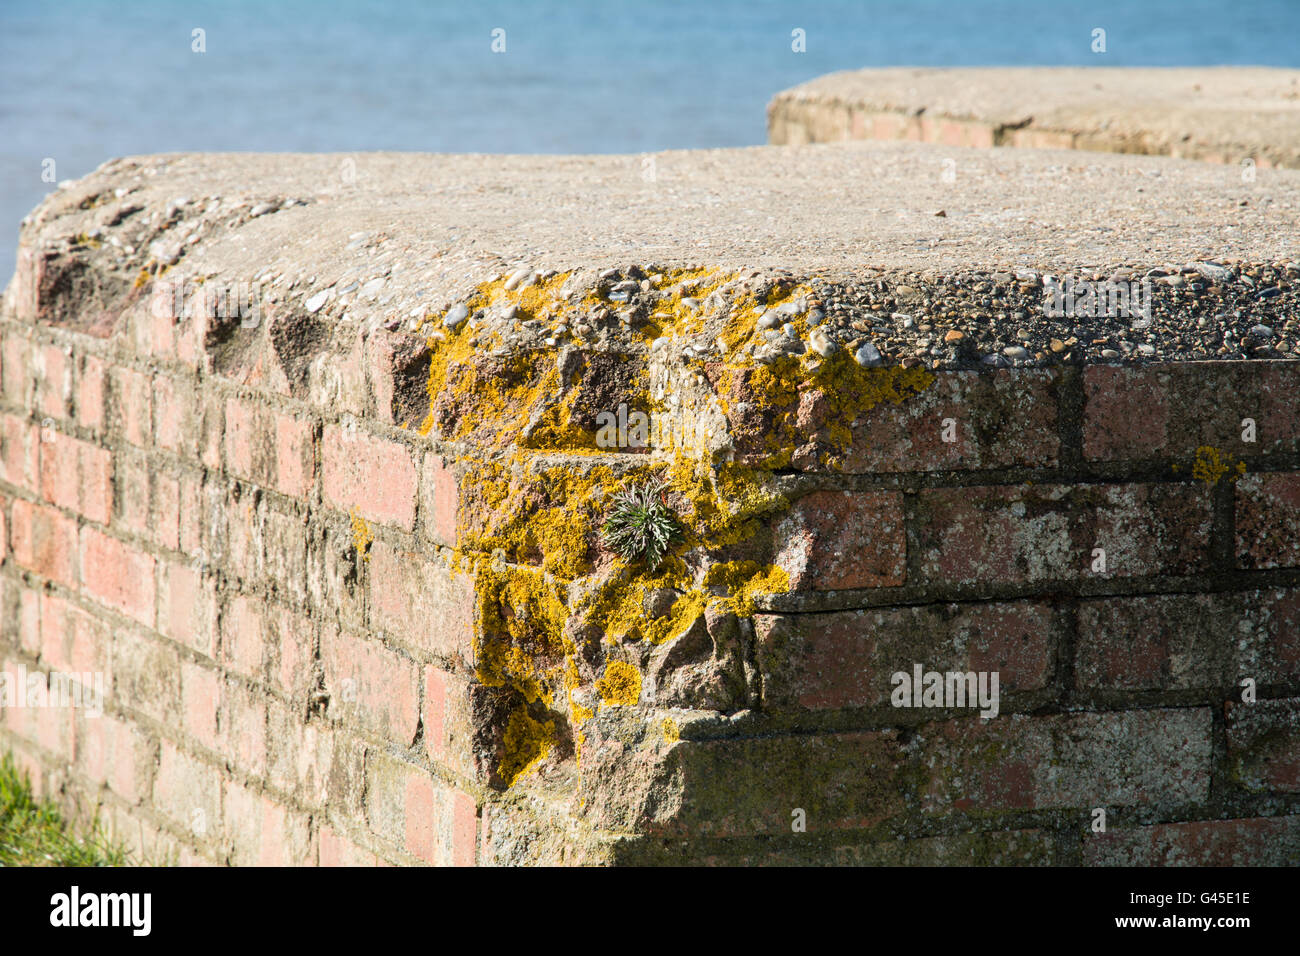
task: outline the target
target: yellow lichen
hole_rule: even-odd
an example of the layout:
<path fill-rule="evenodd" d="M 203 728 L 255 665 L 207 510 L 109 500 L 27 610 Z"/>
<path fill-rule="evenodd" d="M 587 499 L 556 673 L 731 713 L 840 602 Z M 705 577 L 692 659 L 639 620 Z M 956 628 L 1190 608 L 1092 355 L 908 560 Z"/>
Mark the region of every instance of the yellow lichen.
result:
<path fill-rule="evenodd" d="M 500 339 L 466 322 L 450 331 L 427 315 L 430 411 L 419 431 L 474 449 L 461 457 L 453 567 L 472 576 L 478 611 L 473 650 L 477 681 L 511 695 L 497 774 L 509 786 L 538 766 L 563 736 L 557 722 L 567 722 L 581 773 L 582 725 L 601 706 L 637 706 L 643 677 L 635 664 L 612 655 L 618 643 L 661 645 L 689 632 L 707 612 L 753 617 L 762 596 L 786 592 L 791 584 L 785 569 L 748 560 L 725 560 L 725 550 L 745 543 L 790 504 L 773 486 L 772 469 L 789 463 L 800 403 L 811 390 L 823 413 L 817 436 L 829 468 L 849 449 L 854 419 L 881 402 L 898 403 L 926 388 L 934 377 L 923 369 L 860 369 L 845 352 L 824 362 L 783 359 L 770 366 L 721 364 L 717 390 L 724 409 L 733 390 L 758 406 L 771 423 L 767 456 L 760 468 L 712 460 L 703 445 L 658 447 L 652 454 L 636 457 L 601 447 L 594 434 L 573 422 L 581 373 L 564 382 L 552 348 L 492 355 Z M 601 551 L 597 537 L 612 495 L 627 484 L 652 479 L 664 481 L 667 499 L 678 515 L 685 533 L 654 572 Z M 646 345 L 662 334 L 687 335 L 703 330 L 706 297 L 736 276 L 706 269 L 657 272 L 647 281 L 669 295 L 634 333 Z M 560 318 L 571 307 L 560 295 L 567 273 L 511 291 L 500 278 L 479 286 L 466 302 L 471 312 L 505 304 L 516 306 L 518 320 Z M 722 341 L 727 351 L 751 341 L 761 311 L 809 290 L 800 285 L 734 304 Z M 641 368 L 627 405 L 646 411 L 659 408 Z M 599 680 L 592 673 L 590 635 L 599 635 L 605 659 Z M 649 595 L 667 589 L 677 593 L 670 606 L 647 610 Z M 619 306 L 593 291 L 582 301 L 581 309 Z M 664 719 L 664 737 L 671 742 L 679 737 L 675 722 Z M 806 319 L 793 318 L 792 325 L 806 334 Z"/>
<path fill-rule="evenodd" d="M 354 546 L 358 554 L 365 560 L 369 561 L 369 549 L 374 540 L 374 536 L 367 522 L 360 515 L 355 507 L 351 510 L 351 523 Z"/>
<path fill-rule="evenodd" d="M 670 717 L 665 717 L 661 724 L 661 732 L 666 742 L 670 743 L 676 743 L 680 738 L 680 730 L 675 720 Z"/>
<path fill-rule="evenodd" d="M 603 676 L 596 684 L 596 688 L 604 703 L 613 706 L 635 706 L 640 698 L 642 682 L 641 672 L 633 665 L 619 660 L 612 660 L 607 665 Z"/>
<path fill-rule="evenodd" d="M 1192 467 L 1192 478 L 1205 482 L 1207 488 L 1214 488 L 1226 473 L 1235 472 L 1228 481 L 1235 482 L 1246 472 L 1245 462 L 1239 461 L 1233 464 L 1231 455 L 1224 453 L 1212 446 L 1199 446 L 1196 451 L 1196 457 Z"/>

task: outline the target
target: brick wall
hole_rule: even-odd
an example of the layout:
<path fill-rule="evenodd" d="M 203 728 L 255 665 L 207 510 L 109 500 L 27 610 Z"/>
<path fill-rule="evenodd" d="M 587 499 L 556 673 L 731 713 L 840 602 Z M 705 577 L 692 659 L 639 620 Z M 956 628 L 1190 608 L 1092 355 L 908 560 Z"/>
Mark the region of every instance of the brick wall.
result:
<path fill-rule="evenodd" d="M 595 706 L 572 726 L 573 747 L 518 782 L 502 780 L 504 689 L 483 676 L 485 624 L 474 577 L 459 567 L 464 526 L 489 519 L 470 479 L 481 447 L 418 431 L 409 412 L 430 360 L 404 332 L 339 324 L 304 356 L 276 335 L 302 314 L 272 306 L 241 354 L 210 308 L 182 318 L 131 292 L 110 327 L 41 307 L 39 260 L 25 249 L 12 307 L 0 317 L 0 657 L 6 672 L 102 674 L 104 709 L 5 706 L 0 738 L 45 791 L 83 816 L 98 816 L 136 847 L 190 864 L 466 864 L 500 862 L 1289 863 L 1300 861 L 1300 362 L 1259 361 L 938 372 L 915 398 L 877 404 L 855 422 L 842 466 L 769 470 L 788 507 L 769 515 L 751 555 L 786 572 L 790 589 L 759 596 L 752 616 L 707 612 L 669 651 L 652 653 L 639 706 Z M 892 707 L 890 674 L 923 668 L 998 673 L 1000 714 Z M 739 462 L 764 456 L 744 417 L 748 385 L 741 380 L 725 410 Z M 611 453 L 567 461 L 578 474 L 643 458 Z M 813 439 L 817 417 L 799 407 L 792 444 Z M 526 463 L 548 461 L 555 449 L 514 449 Z M 507 561 L 537 570 L 548 555 L 518 553 Z M 594 672 L 614 659 L 596 635 Z"/>

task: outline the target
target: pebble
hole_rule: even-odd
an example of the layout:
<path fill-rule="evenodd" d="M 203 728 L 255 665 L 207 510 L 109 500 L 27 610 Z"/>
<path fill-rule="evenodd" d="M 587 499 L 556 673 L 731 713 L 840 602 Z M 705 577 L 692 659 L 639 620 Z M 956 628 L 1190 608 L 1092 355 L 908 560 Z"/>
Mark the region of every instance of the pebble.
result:
<path fill-rule="evenodd" d="M 862 367 L 877 367 L 883 364 L 883 357 L 875 345 L 871 342 L 866 342 L 855 352 L 854 357 L 855 361 Z"/>
<path fill-rule="evenodd" d="M 469 311 L 466 304 L 460 303 L 449 310 L 444 320 L 445 327 L 449 329 L 454 329 L 464 322 L 469 317 Z"/>
<path fill-rule="evenodd" d="M 1028 350 L 1021 346 L 1009 346 L 1003 349 L 1003 354 L 1009 358 L 1015 360 L 1028 358 L 1030 354 Z"/>
<path fill-rule="evenodd" d="M 943 340 L 947 343 L 953 343 L 962 341 L 965 338 L 964 333 L 958 330 L 950 330 L 945 335 Z"/>
<path fill-rule="evenodd" d="M 757 320 L 756 325 L 759 329 L 772 329 L 781 324 L 781 320 L 778 314 L 774 311 L 770 309 L 764 312 Z"/>
<path fill-rule="evenodd" d="M 507 278 L 504 284 L 504 289 L 510 291 L 520 288 L 525 288 L 532 283 L 533 271 L 527 268 L 516 270 Z"/>
<path fill-rule="evenodd" d="M 1137 351 L 1144 356 L 1152 356 L 1156 354 L 1156 350 L 1154 346 L 1147 343 L 1140 343 L 1137 347 Z"/>
<path fill-rule="evenodd" d="M 1250 329 L 1248 334 L 1255 338 L 1265 340 L 1271 340 L 1274 336 L 1274 331 L 1271 327 L 1260 324 L 1254 326 Z"/>
<path fill-rule="evenodd" d="M 1103 349 L 1100 354 L 1104 358 L 1115 358 L 1119 357 L 1119 352 L 1113 349 Z"/>
<path fill-rule="evenodd" d="M 828 358 L 832 356 L 837 350 L 837 345 L 826 333 L 819 329 L 815 329 L 809 336 L 809 343 L 813 350 L 823 357 Z"/>
<path fill-rule="evenodd" d="M 276 203 L 263 202 L 254 206 L 250 212 L 250 218 L 256 218 L 271 212 L 278 208 Z"/>
<path fill-rule="evenodd" d="M 309 313 L 315 313 L 320 310 L 333 294 L 333 289 L 329 288 L 309 298 L 305 301 L 304 306 Z"/>
<path fill-rule="evenodd" d="M 1058 354 L 1065 351 L 1066 347 L 1063 341 L 1054 337 L 1050 342 L 1050 348 L 1052 352 Z"/>

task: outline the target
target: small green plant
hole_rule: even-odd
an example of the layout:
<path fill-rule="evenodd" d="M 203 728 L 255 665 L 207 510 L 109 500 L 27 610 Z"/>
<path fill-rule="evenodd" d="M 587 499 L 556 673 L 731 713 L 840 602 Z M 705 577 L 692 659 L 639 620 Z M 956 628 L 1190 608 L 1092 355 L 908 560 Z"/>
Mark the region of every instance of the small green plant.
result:
<path fill-rule="evenodd" d="M 6 754 L 0 761 L 0 866 L 117 866 L 130 865 L 136 862 L 126 850 L 109 839 L 97 823 L 81 834 L 77 834 L 54 806 L 34 799 L 29 781 L 16 767 L 10 755 Z"/>
<path fill-rule="evenodd" d="M 667 503 L 662 482 L 650 481 L 644 484 L 623 489 L 614 495 L 612 506 L 603 529 L 603 539 L 607 547 L 628 561 L 643 560 L 651 571 L 657 569 L 672 542 L 681 538 L 682 530 L 674 510 Z"/>

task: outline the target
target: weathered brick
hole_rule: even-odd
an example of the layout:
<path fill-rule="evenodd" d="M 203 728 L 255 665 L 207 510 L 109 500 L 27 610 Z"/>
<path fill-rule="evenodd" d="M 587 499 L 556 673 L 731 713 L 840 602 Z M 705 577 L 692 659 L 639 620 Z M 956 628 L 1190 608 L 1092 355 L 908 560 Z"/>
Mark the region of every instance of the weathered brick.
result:
<path fill-rule="evenodd" d="M 13 503 L 11 513 L 11 536 L 13 557 L 21 566 L 67 587 L 76 587 L 78 562 L 77 529 L 75 522 L 51 508 L 16 499 Z"/>
<path fill-rule="evenodd" d="M 888 705 L 893 687 L 891 676 L 898 671 L 911 675 L 915 663 L 926 671 L 997 672 L 1000 694 L 1043 689 L 1049 682 L 1054 643 L 1051 608 L 1047 603 L 1012 602 L 873 609 L 833 613 L 756 617 L 755 626 L 758 637 L 757 659 L 763 678 L 764 707 L 797 707 L 820 709 Z"/>
<path fill-rule="evenodd" d="M 224 785 L 225 832 L 229 840 L 231 865 L 278 867 L 310 864 L 315 862 L 315 850 L 306 817 L 279 804 L 266 794 L 258 794 L 236 783 L 227 780 Z"/>
<path fill-rule="evenodd" d="M 176 649 L 155 639 L 143 637 L 125 628 L 115 628 L 112 634 L 113 698 L 118 705 L 136 710 L 156 721 L 176 726 L 183 720 L 180 659 Z"/>
<path fill-rule="evenodd" d="M 330 425 L 325 428 L 322 444 L 322 464 L 323 494 L 327 504 L 345 511 L 355 510 L 367 519 L 395 525 L 406 530 L 413 529 L 417 491 L 417 477 L 410 450 L 400 443 Z"/>
<path fill-rule="evenodd" d="M 94 599 L 147 626 L 154 626 L 156 595 L 154 558 L 115 538 L 89 527 L 83 527 L 81 533 L 81 563 L 84 592 Z"/>
<path fill-rule="evenodd" d="M 323 867 L 373 867 L 378 863 L 375 854 L 359 846 L 345 835 L 327 824 L 323 824 L 319 831 L 319 865 Z"/>
<path fill-rule="evenodd" d="M 220 706 L 221 675 L 215 669 L 186 661 L 181 661 L 181 688 L 184 732 L 196 742 L 211 750 L 216 750 L 218 746 L 218 713 Z"/>
<path fill-rule="evenodd" d="M 775 537 L 780 544 L 775 562 L 788 572 L 792 589 L 826 591 L 844 589 L 900 586 L 906 582 L 906 545 L 901 494 L 894 492 L 855 492 L 821 491 L 800 498 L 776 528 Z"/>
<path fill-rule="evenodd" d="M 372 831 L 396 847 L 424 862 L 435 865 L 450 865 L 471 862 L 475 836 L 471 832 L 468 809 L 474 806 L 473 798 L 437 783 L 427 772 L 383 754 L 372 752 L 366 763 L 366 819 Z"/>
<path fill-rule="evenodd" d="M 469 660 L 472 648 L 474 595 L 466 576 L 456 577 L 444 563 L 421 554 L 400 551 L 379 540 L 370 549 L 371 628 L 391 633 L 399 641 L 424 651 Z"/>
<path fill-rule="evenodd" d="M 1229 701 L 1226 706 L 1226 730 L 1228 755 L 1234 780 L 1248 790 L 1281 793 L 1300 793 L 1300 697 L 1276 700 L 1259 700 L 1253 703 Z"/>
<path fill-rule="evenodd" d="M 275 415 L 275 447 L 276 451 L 275 486 L 282 493 L 293 497 L 306 498 L 310 493 L 315 479 L 314 447 L 315 425 L 310 421 L 287 415 Z"/>
<path fill-rule="evenodd" d="M 1264 473 L 1251 475 L 1236 483 L 1236 545 L 1239 566 L 1245 568 L 1300 567 L 1300 473 Z"/>
<path fill-rule="evenodd" d="M 138 802 L 147 792 L 152 764 L 156 749 L 147 738 L 135 725 L 106 714 L 91 716 L 82 713 L 78 722 L 74 766 L 94 783 L 107 786 L 114 792 L 132 804 Z"/>
<path fill-rule="evenodd" d="M 253 402 L 232 396 L 226 400 L 225 410 L 224 453 L 227 470 L 240 477 L 250 479 L 263 485 L 269 485 L 272 461 L 267 454 L 266 427 L 264 410 Z"/>
<path fill-rule="evenodd" d="M 30 357 L 33 346 L 27 339 L 16 333 L 6 331 L 0 345 L 0 393 L 9 404 L 21 407 L 29 407 L 28 395 L 33 383 L 32 373 L 33 365 Z"/>
<path fill-rule="evenodd" d="M 112 501 L 112 456 L 108 450 L 67 436 L 51 429 L 42 429 L 40 447 L 41 489 L 44 500 L 79 513 L 90 520 L 103 524 L 109 523 Z"/>
<path fill-rule="evenodd" d="M 39 432 L 35 426 L 13 415 L 0 413 L 0 480 L 24 490 L 35 493 L 39 491 Z"/>
<path fill-rule="evenodd" d="M 72 394 L 72 376 L 73 360 L 70 348 L 47 344 L 36 347 L 36 409 L 40 414 L 61 420 L 69 417 L 69 410 Z"/>
<path fill-rule="evenodd" d="M 1079 604 L 1076 676 L 1079 688 L 1119 691 L 1185 690 L 1190 689 L 1221 690 L 1234 687 L 1247 676 L 1262 684 L 1300 679 L 1300 589 L 1206 594 L 1182 594 L 1115 597 L 1083 601 Z"/>
<path fill-rule="evenodd" d="M 1203 801 L 1209 796 L 1211 716 L 1207 708 L 1038 716 L 1006 715 L 990 722 L 971 717 L 921 728 L 916 742 L 929 777 L 922 794 L 922 807 L 929 812 L 1108 807 Z"/>
<path fill-rule="evenodd" d="M 214 581 L 191 564 L 172 562 L 161 564 L 158 621 L 159 632 L 210 658 L 214 658 L 217 623 L 217 601 Z"/>
<path fill-rule="evenodd" d="M 310 807 L 321 807 L 326 803 L 333 752 L 334 731 L 326 722 L 313 720 L 304 722 L 302 706 L 290 707 L 273 698 L 267 698 L 267 777 L 272 786 L 293 796 L 297 801 Z"/>
<path fill-rule="evenodd" d="M 903 812 L 907 758 L 895 731 L 785 736 L 678 742 L 665 752 L 652 749 L 631 750 L 614 735 L 605 736 L 591 720 L 584 726 L 583 771 L 580 787 L 585 817 L 596 827 L 631 828 L 654 835 L 729 836 L 790 833 L 793 810 L 804 809 L 808 833 L 869 828 Z M 680 790 L 680 799 L 661 800 L 665 786 Z"/>
<path fill-rule="evenodd" d="M 260 689 L 251 689 L 238 679 L 228 676 L 220 686 L 220 713 L 218 724 L 217 749 L 240 772 L 258 777 L 265 773 L 267 758 L 266 725 L 266 699 Z"/>
<path fill-rule="evenodd" d="M 409 746 L 414 739 L 419 716 L 418 672 L 414 664 L 381 644 L 342 632 L 330 625 L 323 625 L 321 636 L 321 657 L 332 716 L 337 715 L 346 722 L 357 720 L 364 729 L 403 746 Z"/>
<path fill-rule="evenodd" d="M 221 619 L 221 660 L 231 669 L 240 674 L 260 681 L 264 678 L 265 660 L 265 640 L 263 632 L 263 602 L 258 598 L 235 594 L 229 598 Z"/>
<path fill-rule="evenodd" d="M 1162 574 L 1188 574 L 1208 567 L 1212 521 L 1211 497 L 1203 489 L 1187 485 L 1097 485 L 1044 485 L 927 489 L 918 493 L 918 528 L 922 582 L 931 585 L 1038 583 L 1055 580 L 1076 581 L 1093 576 L 1094 547 L 1106 550 L 1106 576 L 1129 577 Z"/>
<path fill-rule="evenodd" d="M 106 387 L 107 365 L 100 359 L 91 355 L 85 355 L 80 358 L 80 368 L 77 381 L 77 393 L 76 403 L 78 424 L 97 433 L 102 431 L 105 423 L 106 405 Z"/>
<path fill-rule="evenodd" d="M 110 394 L 108 420 L 110 430 L 123 436 L 128 443 L 145 448 L 150 444 L 152 432 L 152 384 L 149 376 L 128 368 L 115 367 L 110 370 Z"/>
<path fill-rule="evenodd" d="M 420 507 L 423 532 L 436 543 L 450 547 L 456 545 L 458 514 L 458 489 L 453 467 L 439 454 L 431 452 L 425 455 L 422 467 L 420 490 Z"/>
<path fill-rule="evenodd" d="M 936 373 L 931 386 L 899 403 L 881 402 L 870 409 L 853 429 L 853 443 L 844 467 L 850 473 L 902 472 L 995 468 L 1017 466 L 1054 467 L 1059 457 L 1057 389 L 1061 372 L 1047 369 L 1006 369 L 977 372 L 947 371 Z M 943 440 L 950 420 L 953 442 Z"/>
<path fill-rule="evenodd" d="M 1199 447 L 1209 446 L 1239 458 L 1300 449 L 1300 370 L 1293 361 L 1260 361 L 1256 362 L 1196 362 L 1165 364 L 1158 366 L 1088 366 L 1084 372 L 1083 448 L 1085 457 L 1094 460 L 1186 459 L 1189 465 Z M 1243 419 L 1255 421 L 1255 442 L 1243 442 Z"/>
<path fill-rule="evenodd" d="M 218 832 L 221 825 L 221 777 L 215 768 L 179 750 L 170 741 L 162 740 L 160 759 L 153 792 L 153 805 L 178 825 L 201 840 L 211 839 Z"/>
<path fill-rule="evenodd" d="M 1164 824 L 1127 828 L 1112 827 L 1104 833 L 1090 834 L 1084 844 L 1084 864 L 1090 866 L 1104 865 L 1161 867 L 1174 866 L 1293 866 L 1300 857 L 1300 815 Z"/>

